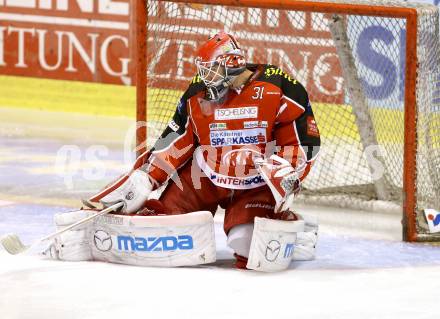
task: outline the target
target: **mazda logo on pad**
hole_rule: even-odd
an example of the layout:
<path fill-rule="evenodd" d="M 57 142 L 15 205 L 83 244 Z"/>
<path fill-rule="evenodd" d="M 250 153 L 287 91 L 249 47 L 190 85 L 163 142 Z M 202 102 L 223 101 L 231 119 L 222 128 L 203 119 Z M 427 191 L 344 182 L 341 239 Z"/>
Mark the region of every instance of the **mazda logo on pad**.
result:
<path fill-rule="evenodd" d="M 275 240 L 271 240 L 267 245 L 266 250 L 265 257 L 267 261 L 271 262 L 275 261 L 279 254 L 281 249 L 281 245 L 279 241 Z"/>
<path fill-rule="evenodd" d="M 106 231 L 100 230 L 96 230 L 93 239 L 95 247 L 100 251 L 105 252 L 111 250 L 112 246 L 112 240 L 110 234 L 109 235 Z"/>

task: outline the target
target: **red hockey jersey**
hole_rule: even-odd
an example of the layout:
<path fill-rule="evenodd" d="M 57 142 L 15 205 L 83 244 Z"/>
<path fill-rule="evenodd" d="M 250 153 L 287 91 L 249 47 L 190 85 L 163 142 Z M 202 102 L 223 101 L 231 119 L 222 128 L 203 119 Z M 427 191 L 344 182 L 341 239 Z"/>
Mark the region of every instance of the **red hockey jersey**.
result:
<path fill-rule="evenodd" d="M 204 173 L 217 186 L 234 189 L 245 189 L 258 187 L 265 184 L 253 165 L 253 159 L 257 156 L 269 156 L 275 153 L 289 160 L 294 167 L 301 167 L 301 179 L 305 178 L 318 154 L 320 143 L 319 132 L 306 91 L 300 83 L 274 65 L 247 65 L 253 74 L 241 89 L 230 89 L 221 103 L 212 102 L 205 99 L 205 87 L 200 78 L 196 76 L 180 100 L 173 118 L 151 151 L 147 163 L 147 171 L 157 182 L 161 183 L 168 179 L 181 166 L 193 157 L 194 179 Z"/>

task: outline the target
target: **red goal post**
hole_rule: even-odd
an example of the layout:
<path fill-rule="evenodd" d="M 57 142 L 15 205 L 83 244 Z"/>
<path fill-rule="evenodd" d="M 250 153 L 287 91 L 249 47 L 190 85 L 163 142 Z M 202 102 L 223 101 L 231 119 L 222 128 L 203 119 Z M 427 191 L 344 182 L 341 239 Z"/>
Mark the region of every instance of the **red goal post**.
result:
<path fill-rule="evenodd" d="M 402 157 L 403 165 L 401 181 L 397 182 L 396 188 L 402 190 L 401 203 L 403 214 L 403 239 L 409 241 L 439 240 L 440 236 L 426 232 L 426 225 L 420 225 L 422 207 L 418 203 L 418 187 L 420 183 L 417 178 L 420 171 L 418 164 L 418 154 L 421 143 L 426 143 L 426 139 L 421 142 L 419 138 L 418 119 L 419 107 L 417 97 L 419 93 L 417 85 L 421 85 L 420 76 L 419 46 L 420 36 L 420 8 L 397 1 L 319 1 L 271 0 L 260 1 L 256 0 L 221 0 L 217 1 L 193 0 L 191 5 L 202 10 L 207 6 L 223 6 L 241 8 L 252 8 L 309 13 L 317 13 L 347 16 L 374 17 L 404 20 L 405 30 L 404 68 L 403 121 L 404 132 L 403 141 L 396 141 L 396 145 L 403 145 Z M 148 47 L 149 27 L 148 29 L 150 3 L 157 10 L 165 3 L 172 3 L 177 6 L 188 6 L 187 2 L 178 0 L 169 1 L 137 0 L 134 9 L 136 13 L 137 62 L 137 121 L 148 123 L 147 110 L 154 107 L 155 103 L 159 105 L 166 103 L 156 98 L 147 98 L 151 80 L 147 75 L 148 61 L 148 52 L 158 49 Z M 147 134 L 147 126 L 141 125 L 137 131 L 137 144 L 140 150 L 144 150 L 146 146 Z M 423 6 L 423 10 L 432 15 L 432 19 L 438 23 L 438 9 L 435 13 L 433 6 Z M 438 142 L 434 141 L 434 150 L 438 153 Z M 434 127 L 435 133 L 440 132 L 437 122 Z M 162 121 L 165 126 L 169 119 L 164 116 Z M 309 91 L 312 103 L 314 99 L 313 92 Z M 438 201 L 433 198 L 432 205 L 438 205 Z M 178 34 L 178 21 L 175 27 Z M 347 201 L 351 201 L 349 193 Z M 429 208 L 440 209 L 438 206 Z M 161 53 L 154 51 L 153 55 Z M 432 131 L 430 126 L 427 131 Z M 349 102 L 354 105 L 353 101 Z"/>

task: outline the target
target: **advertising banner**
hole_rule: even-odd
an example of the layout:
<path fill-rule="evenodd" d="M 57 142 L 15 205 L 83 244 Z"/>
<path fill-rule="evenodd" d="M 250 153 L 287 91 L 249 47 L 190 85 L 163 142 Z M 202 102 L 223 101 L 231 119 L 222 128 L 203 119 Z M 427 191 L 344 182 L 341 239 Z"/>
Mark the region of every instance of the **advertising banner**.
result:
<path fill-rule="evenodd" d="M 184 90 L 196 72 L 193 61 L 198 46 L 211 35 L 222 29 L 234 34 L 246 51 L 249 61 L 260 63 L 271 63 L 277 65 L 303 83 L 312 94 L 315 101 L 334 103 L 344 103 L 346 99 L 343 89 L 343 78 L 331 35 L 324 22 L 329 17 L 323 14 L 247 8 L 211 6 L 197 6 L 152 0 L 149 5 L 149 27 L 152 35 L 148 39 L 148 74 L 153 87 L 166 88 L 173 79 L 173 88 Z M 128 85 L 134 85 L 135 69 L 134 14 L 131 9 L 135 0 L 0 0 L 0 74 Z M 392 29 L 381 19 L 354 22 L 351 27 L 353 53 L 360 68 L 364 70 L 361 80 L 368 98 L 386 106 L 391 101 L 403 101 L 403 88 L 405 69 L 405 27 L 402 23 L 390 24 Z M 424 1 L 439 5 L 440 0 Z M 180 26 L 181 30 L 175 30 L 172 26 Z M 235 17 L 229 20 L 225 16 Z"/>
<path fill-rule="evenodd" d="M 131 85 L 133 81 L 131 61 L 134 53 L 130 41 L 130 5 L 128 0 L 0 0 L 0 74 L 17 75 L 35 77 Z"/>

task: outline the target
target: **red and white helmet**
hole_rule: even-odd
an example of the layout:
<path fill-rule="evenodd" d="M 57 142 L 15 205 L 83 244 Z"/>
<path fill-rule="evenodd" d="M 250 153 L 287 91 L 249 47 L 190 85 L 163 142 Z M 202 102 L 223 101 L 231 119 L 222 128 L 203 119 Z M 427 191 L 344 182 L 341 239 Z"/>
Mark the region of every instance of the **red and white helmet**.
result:
<path fill-rule="evenodd" d="M 246 68 L 246 61 L 243 52 L 234 37 L 222 31 L 212 37 L 199 48 L 195 61 L 200 78 L 205 84 L 207 88 L 207 97 L 211 100 L 217 100 L 224 96 L 228 88 L 236 76 L 242 73 Z"/>

